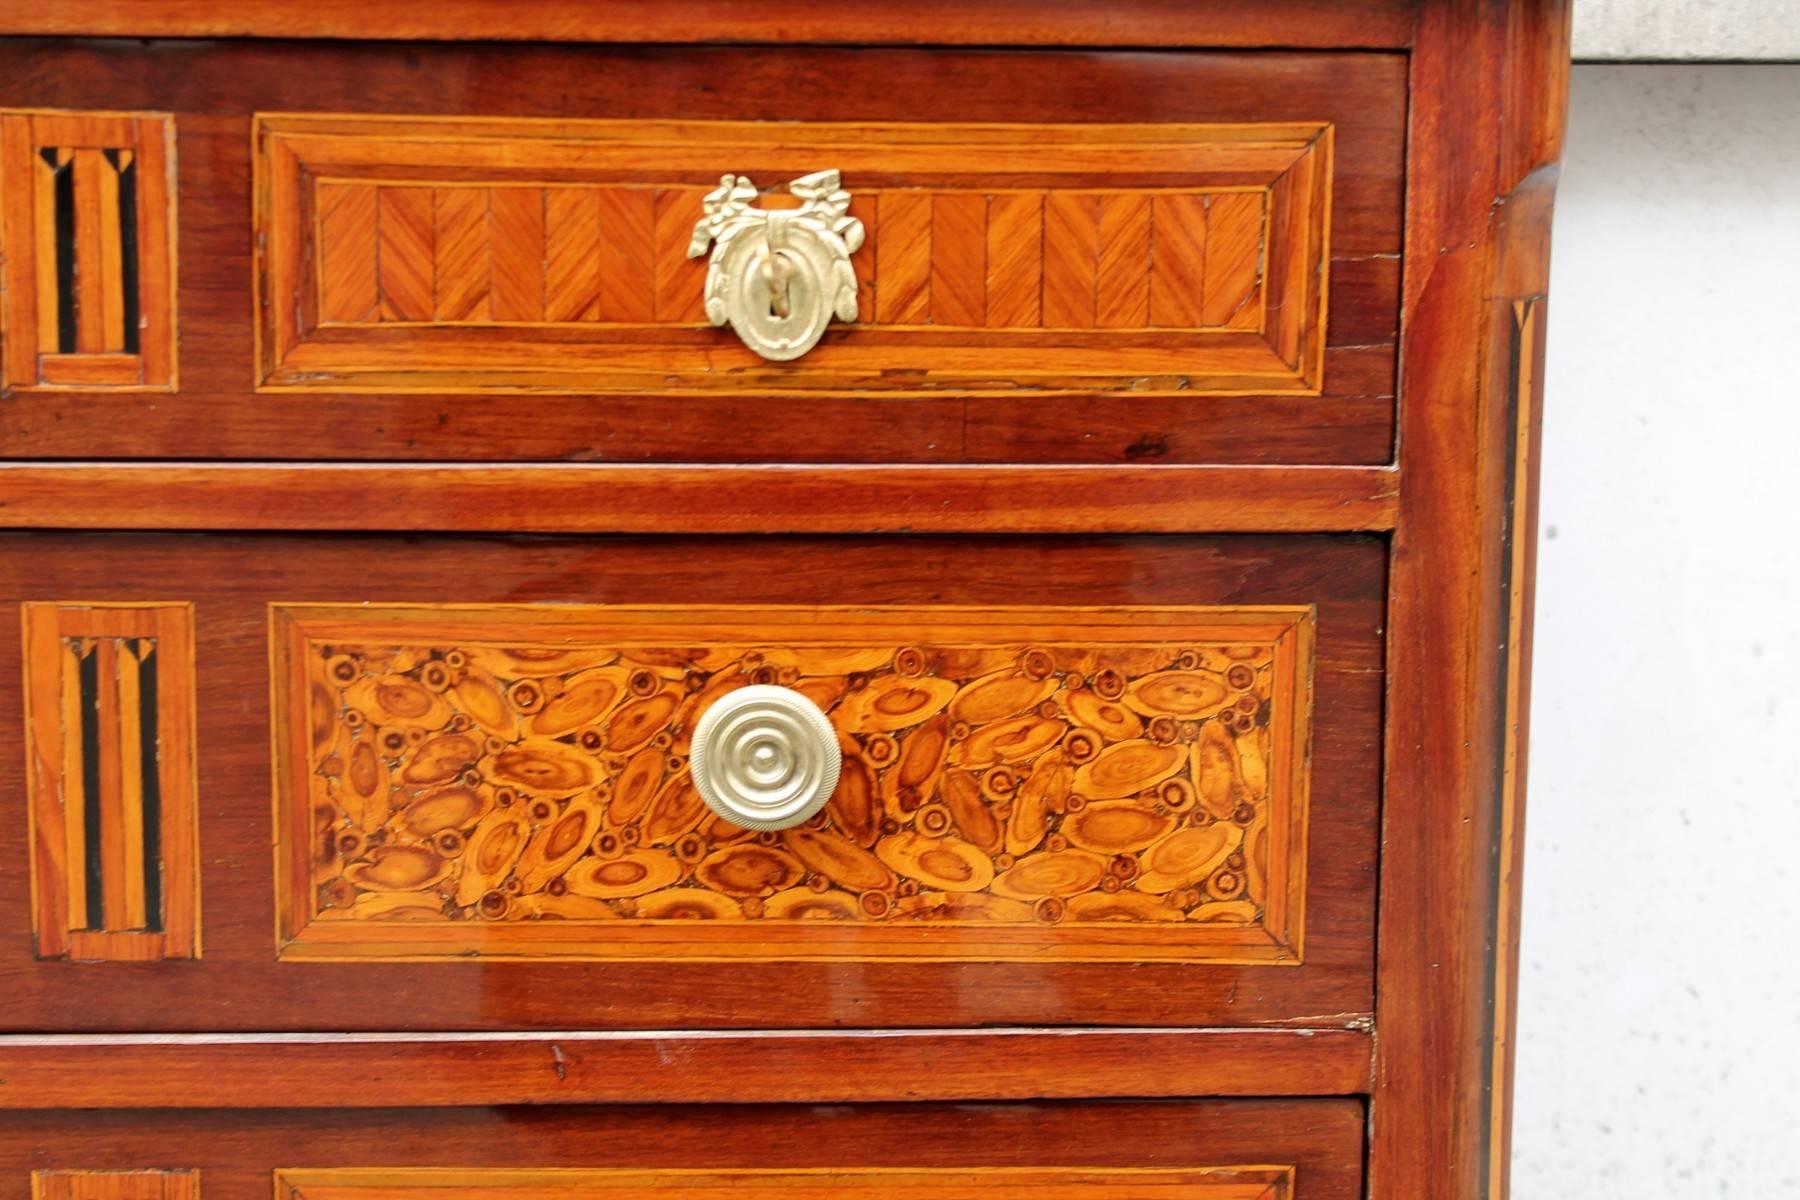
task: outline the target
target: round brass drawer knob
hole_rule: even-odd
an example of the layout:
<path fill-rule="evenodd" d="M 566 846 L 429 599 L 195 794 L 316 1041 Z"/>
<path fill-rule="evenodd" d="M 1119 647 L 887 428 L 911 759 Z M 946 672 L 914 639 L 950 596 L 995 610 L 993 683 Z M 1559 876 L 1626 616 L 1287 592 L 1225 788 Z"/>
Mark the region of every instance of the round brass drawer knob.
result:
<path fill-rule="evenodd" d="M 752 685 L 721 696 L 701 717 L 693 735 L 690 759 L 692 779 L 703 800 L 719 816 L 743 828 L 763 831 L 789 828 L 803 823 L 823 807 L 838 783 L 842 755 L 833 725 L 818 706 L 797 691 L 774 685 Z"/>

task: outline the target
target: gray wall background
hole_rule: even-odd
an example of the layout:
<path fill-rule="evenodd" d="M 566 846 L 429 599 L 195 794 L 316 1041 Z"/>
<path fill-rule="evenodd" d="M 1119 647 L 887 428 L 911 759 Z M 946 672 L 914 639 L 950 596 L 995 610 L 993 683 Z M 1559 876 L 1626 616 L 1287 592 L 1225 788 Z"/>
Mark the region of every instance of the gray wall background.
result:
<path fill-rule="evenodd" d="M 1582 59 L 1670 59 L 1679 60 L 1800 59 L 1800 0 L 1574 0 L 1575 57 Z"/>
<path fill-rule="evenodd" d="M 1577 66 L 1553 250 L 1514 1145 L 1516 1200 L 1800 1197 L 1800 872 L 1800 457 L 1800 66 L 1586 66 Z M 1776 2 L 1656 5 L 1676 22 L 1736 14 L 1773 37 L 1800 38 L 1800 6 Z M 1623 5 L 1577 0 L 1578 27 Z M 1758 16 L 1784 8 L 1791 18 L 1779 29 Z"/>

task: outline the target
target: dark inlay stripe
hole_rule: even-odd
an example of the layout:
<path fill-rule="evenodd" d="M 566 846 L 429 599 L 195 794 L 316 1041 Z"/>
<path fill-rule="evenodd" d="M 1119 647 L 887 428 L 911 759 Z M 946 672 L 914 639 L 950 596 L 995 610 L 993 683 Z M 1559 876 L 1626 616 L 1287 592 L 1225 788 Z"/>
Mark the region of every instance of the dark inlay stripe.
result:
<path fill-rule="evenodd" d="M 160 781 L 158 746 L 158 724 L 157 661 L 154 641 L 146 639 L 138 644 L 142 651 L 139 673 L 139 737 L 144 853 L 144 874 L 146 929 L 159 932 L 164 929 L 161 894 Z"/>
<path fill-rule="evenodd" d="M 57 295 L 58 348 L 61 353 L 73 353 L 76 347 L 75 210 L 73 160 L 58 166 L 58 148 L 48 147 L 41 150 L 41 155 L 53 170 L 54 221 Z"/>
<path fill-rule="evenodd" d="M 86 929 L 104 930 L 104 890 L 101 823 L 102 819 L 99 741 L 99 705 L 98 654 L 91 643 L 81 654 L 79 665 L 79 682 L 81 725 L 81 753 L 86 861 L 83 865 L 86 897 Z"/>
<path fill-rule="evenodd" d="M 124 350 L 130 354 L 139 354 L 139 272 L 137 231 L 136 158 L 118 170 L 118 208 L 120 228 L 121 274 Z M 117 150 L 107 150 L 107 154 L 117 169 L 121 155 Z"/>

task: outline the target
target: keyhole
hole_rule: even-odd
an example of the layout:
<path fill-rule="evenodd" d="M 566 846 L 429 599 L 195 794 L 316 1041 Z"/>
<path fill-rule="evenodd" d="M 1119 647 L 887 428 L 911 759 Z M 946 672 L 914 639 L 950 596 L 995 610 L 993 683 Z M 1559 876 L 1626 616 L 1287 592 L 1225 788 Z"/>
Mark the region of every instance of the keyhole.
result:
<path fill-rule="evenodd" d="M 775 319 L 785 319 L 791 315 L 790 281 L 795 271 L 793 263 L 786 256 L 764 249 L 759 266 L 760 273 L 767 289 L 769 313 Z"/>

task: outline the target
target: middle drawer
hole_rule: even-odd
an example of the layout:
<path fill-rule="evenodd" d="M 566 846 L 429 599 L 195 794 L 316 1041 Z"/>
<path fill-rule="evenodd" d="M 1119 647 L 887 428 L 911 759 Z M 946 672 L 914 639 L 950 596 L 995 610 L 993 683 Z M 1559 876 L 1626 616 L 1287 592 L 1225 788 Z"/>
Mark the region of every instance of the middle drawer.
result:
<path fill-rule="evenodd" d="M 29 763 L 31 820 L 3 823 L 7 860 L 35 862 L 33 888 L 0 891 L 0 928 L 37 934 L 15 1018 L 21 1028 L 444 1028 L 1055 1023 L 1213 1025 L 1370 1011 L 1384 552 L 1376 538 L 634 540 L 13 535 L 4 553 L 32 567 L 23 617 L 25 692 L 5 761 Z M 770 823 L 733 808 L 799 790 L 819 803 Z"/>

